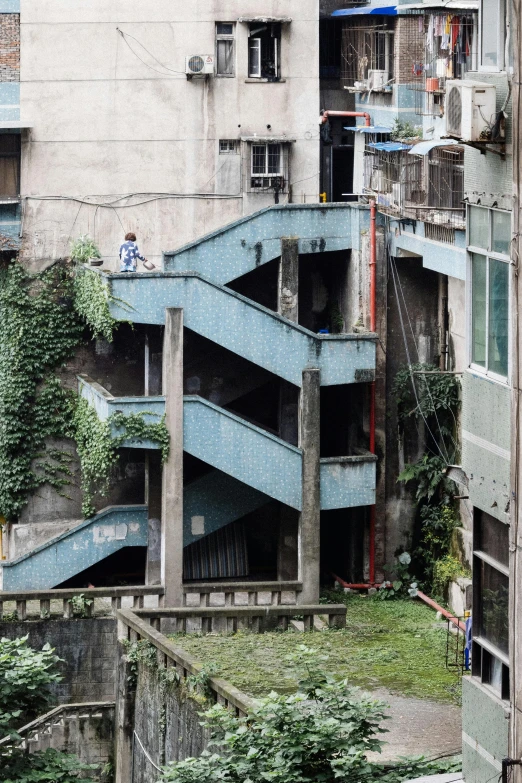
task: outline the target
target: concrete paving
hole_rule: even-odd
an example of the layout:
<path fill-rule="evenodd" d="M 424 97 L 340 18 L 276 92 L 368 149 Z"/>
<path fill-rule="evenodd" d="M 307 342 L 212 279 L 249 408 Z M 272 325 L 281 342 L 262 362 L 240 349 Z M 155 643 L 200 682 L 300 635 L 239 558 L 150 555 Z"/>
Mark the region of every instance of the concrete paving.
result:
<path fill-rule="evenodd" d="M 402 756 L 413 756 L 422 754 L 430 758 L 441 755 L 461 753 L 462 737 L 461 708 L 454 705 L 394 695 L 384 690 L 372 691 L 372 694 L 386 702 L 389 706 L 390 719 L 384 723 L 389 732 L 381 737 L 386 743 L 381 754 L 369 754 L 373 761 L 390 761 Z"/>

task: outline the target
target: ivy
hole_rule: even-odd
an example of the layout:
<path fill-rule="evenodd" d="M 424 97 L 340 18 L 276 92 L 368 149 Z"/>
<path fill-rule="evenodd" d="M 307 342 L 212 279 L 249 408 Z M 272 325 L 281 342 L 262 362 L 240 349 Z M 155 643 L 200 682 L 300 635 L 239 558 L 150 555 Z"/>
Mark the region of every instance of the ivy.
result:
<path fill-rule="evenodd" d="M 74 305 L 77 312 L 91 328 L 95 338 L 103 338 L 108 342 L 112 342 L 113 334 L 118 322 L 111 316 L 109 304 L 112 299 L 109 287 L 100 274 L 90 271 L 78 265 L 74 277 Z"/>
<path fill-rule="evenodd" d="M 84 326 L 72 306 L 73 287 L 72 278 L 68 269 L 56 266 L 34 277 L 29 277 L 18 263 L 13 262 L 0 272 L 0 513 L 9 521 L 17 518 L 29 495 L 46 482 L 61 492 L 69 480 L 68 457 L 56 449 L 46 449 L 46 442 L 51 438 L 58 439 L 71 437 L 71 418 L 75 396 L 63 387 L 54 372 L 69 359 L 82 339 Z"/>
<path fill-rule="evenodd" d="M 163 418 L 159 423 L 152 424 L 145 422 L 144 417 L 148 413 L 125 415 L 119 412 L 114 414 L 106 421 L 100 420 L 94 408 L 84 399 L 79 398 L 74 417 L 75 436 L 81 467 L 83 500 L 82 512 L 87 518 L 95 513 L 93 499 L 95 492 L 103 495 L 108 492 L 112 472 L 118 461 L 118 451 L 127 439 L 156 442 L 161 450 L 163 463 L 168 459 L 170 444 L 170 437 Z M 118 434 L 112 435 L 115 428 Z"/>
<path fill-rule="evenodd" d="M 76 783 L 80 774 L 96 769 L 96 765 L 85 765 L 76 757 L 51 749 L 29 754 L 17 745 L 21 739 L 16 729 L 24 722 L 47 710 L 51 702 L 49 686 L 60 681 L 62 677 L 56 670 L 56 665 L 62 661 L 48 643 L 39 651 L 28 646 L 26 637 L 15 639 L 0 639 L 0 727 L 1 737 L 9 736 L 12 741 L 0 747 L 0 783 L 42 783 L 51 781 L 55 783 Z M 85 783 L 95 783 L 92 779 L 81 776 Z"/>
<path fill-rule="evenodd" d="M 86 518 L 94 514 L 93 498 L 95 491 L 103 495 L 107 493 L 112 470 L 117 462 L 117 453 L 111 433 L 110 423 L 99 419 L 94 408 L 84 399 L 79 398 L 74 414 L 74 424 L 76 445 L 81 467 L 81 487 L 83 496 L 82 507 L 82 512 Z"/>
<path fill-rule="evenodd" d="M 453 532 L 458 523 L 458 517 L 454 504 L 455 484 L 445 476 L 447 465 L 458 462 L 458 445 L 456 441 L 457 417 L 460 404 L 460 383 L 454 375 L 442 373 L 433 364 L 415 364 L 401 369 L 396 375 L 392 389 L 392 393 L 397 401 L 398 426 L 405 430 L 412 422 L 416 427 L 420 421 L 424 422 L 426 437 L 426 452 L 416 462 L 406 464 L 397 481 L 415 484 L 415 495 L 418 505 L 418 515 L 412 555 L 413 567 L 429 590 L 440 591 L 440 579 L 436 578 L 437 563 L 446 559 L 449 554 Z"/>

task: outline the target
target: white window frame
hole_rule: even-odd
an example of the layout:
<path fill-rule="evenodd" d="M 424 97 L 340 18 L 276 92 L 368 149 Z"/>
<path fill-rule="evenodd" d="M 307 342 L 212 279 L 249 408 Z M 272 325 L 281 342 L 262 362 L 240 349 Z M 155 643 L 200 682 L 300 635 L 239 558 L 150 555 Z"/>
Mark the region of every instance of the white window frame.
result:
<path fill-rule="evenodd" d="M 251 146 L 251 178 L 264 178 L 268 179 L 272 177 L 283 177 L 283 168 L 284 164 L 283 157 L 283 144 L 279 142 L 262 142 L 260 143 L 253 143 Z M 262 174 L 253 172 L 254 164 L 254 147 L 265 147 L 265 173 Z M 271 146 L 279 146 L 279 171 L 268 173 L 268 148 Z"/>
<path fill-rule="evenodd" d="M 239 154 L 239 141 L 235 139 L 219 139 L 219 155 L 228 155 Z"/>
<path fill-rule="evenodd" d="M 255 37 L 250 37 L 248 41 L 248 78 L 261 78 L 261 65 L 262 43 L 261 38 Z M 258 66 L 256 70 L 253 70 L 251 66 L 252 60 L 251 53 L 254 48 L 257 49 L 257 62 Z"/>
<path fill-rule="evenodd" d="M 233 22 L 216 22 L 215 28 L 216 48 L 216 76 L 222 78 L 234 78 L 236 75 L 236 24 Z M 217 70 L 219 62 L 218 51 L 218 41 L 226 41 L 231 42 L 232 54 L 232 73 L 221 73 Z M 222 24 L 230 24 L 232 27 L 232 33 L 228 34 L 218 33 L 218 26 Z"/>
<path fill-rule="evenodd" d="M 467 295 L 468 315 L 467 321 L 468 325 L 468 343 L 467 350 L 470 369 L 477 374 L 504 385 L 510 384 L 512 366 L 511 357 L 511 331 L 509 327 L 511 320 L 511 289 L 510 256 L 492 251 L 488 249 L 491 245 L 492 235 L 492 212 L 509 212 L 505 210 L 501 210 L 468 203 L 466 220 L 467 266 L 467 278 L 469 282 Z M 508 319 L 507 376 L 500 375 L 488 369 L 489 331 L 489 259 L 501 261 L 508 265 Z M 472 362 L 473 340 L 473 303 L 472 278 L 473 254 L 484 256 L 486 260 L 486 332 L 485 342 L 486 354 L 485 367 Z M 471 245 L 469 236 L 470 230 L 469 208 L 486 209 L 489 215 L 488 228 L 488 248 L 479 247 L 475 245 Z"/>
<path fill-rule="evenodd" d="M 249 79 L 259 79 L 263 81 L 281 81 L 282 77 L 281 72 L 281 57 L 279 48 L 281 45 L 281 29 L 279 36 L 275 36 L 271 37 L 273 48 L 275 76 L 273 80 L 262 76 L 263 48 L 263 38 L 255 34 L 267 25 L 263 25 L 262 28 L 257 27 L 253 34 L 250 27 L 248 42 L 248 68 L 247 70 Z M 251 66 L 252 60 L 251 54 L 254 49 L 257 50 L 257 55 L 258 67 L 253 70 Z"/>
<path fill-rule="evenodd" d="M 492 72 L 497 73 L 506 70 L 505 52 L 506 38 L 506 0 L 481 0 L 479 12 L 478 37 L 478 72 Z M 485 2 L 495 2 L 497 7 L 497 14 L 499 21 L 497 39 L 497 66 L 487 64 L 483 65 L 483 44 L 482 40 L 483 22 L 483 6 Z"/>

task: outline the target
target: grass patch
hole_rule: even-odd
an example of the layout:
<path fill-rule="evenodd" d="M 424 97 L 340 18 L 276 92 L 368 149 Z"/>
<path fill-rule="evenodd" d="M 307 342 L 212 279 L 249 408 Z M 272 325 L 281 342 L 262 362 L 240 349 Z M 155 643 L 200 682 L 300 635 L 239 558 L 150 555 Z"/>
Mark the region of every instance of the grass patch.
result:
<path fill-rule="evenodd" d="M 396 694 L 456 704 L 460 701 L 460 675 L 445 667 L 446 627 L 434 628 L 435 612 L 419 602 L 410 600 L 384 601 L 363 596 L 354 596 L 335 593 L 330 595 L 337 603 L 344 602 L 348 608 L 346 629 L 299 634 L 291 631 L 260 634 L 243 633 L 216 635 L 174 635 L 170 637 L 204 663 L 216 663 L 218 675 L 253 697 L 262 696 L 273 690 L 282 693 L 296 690 L 298 673 L 287 657 L 301 643 L 328 657 L 324 662 L 324 669 L 340 677 L 346 677 L 352 685 L 370 690 L 384 688 Z"/>

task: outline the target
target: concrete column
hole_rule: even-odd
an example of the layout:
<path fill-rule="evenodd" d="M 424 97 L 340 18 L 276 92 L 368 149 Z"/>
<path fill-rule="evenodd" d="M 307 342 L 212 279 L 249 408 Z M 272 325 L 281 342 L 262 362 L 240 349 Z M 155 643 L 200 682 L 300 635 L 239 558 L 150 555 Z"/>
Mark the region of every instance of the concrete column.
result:
<path fill-rule="evenodd" d="M 305 604 L 314 604 L 319 602 L 320 580 L 320 369 L 305 369 L 303 373 L 300 406 L 300 437 L 299 442 L 303 453 L 302 474 L 302 507 L 299 523 L 298 548 L 298 566 L 299 578 L 303 585 L 300 603 Z"/>
<path fill-rule="evenodd" d="M 130 665 L 126 657 L 126 651 L 120 638 L 117 643 L 117 680 L 115 714 L 115 783 L 127 783 L 131 782 L 133 741 L 135 702 L 135 685 Z M 122 630 L 127 631 L 124 625 Z M 120 622 L 118 628 L 120 633 Z"/>
<path fill-rule="evenodd" d="M 166 320 L 163 357 L 163 389 L 166 399 L 166 425 L 170 434 L 170 453 L 168 461 L 163 467 L 162 485 L 161 578 L 165 589 L 164 602 L 165 607 L 182 606 L 183 558 L 183 310 L 178 308 L 167 308 L 166 313 Z"/>
<path fill-rule="evenodd" d="M 280 520 L 278 550 L 278 580 L 283 581 L 298 580 L 298 558 L 297 554 L 298 546 L 298 515 L 295 510 L 287 506 L 281 505 L 280 512 Z"/>
<path fill-rule="evenodd" d="M 281 258 L 279 268 L 278 295 L 278 312 L 283 316 L 296 323 L 298 322 L 298 270 L 299 266 L 298 237 L 285 237 L 281 239 Z"/>

